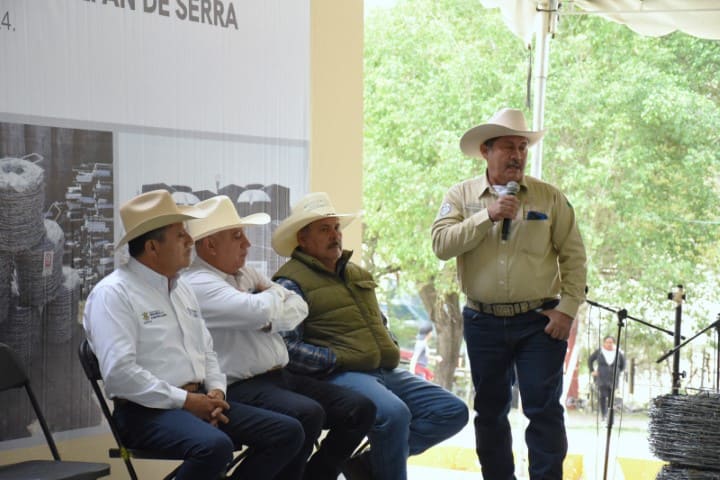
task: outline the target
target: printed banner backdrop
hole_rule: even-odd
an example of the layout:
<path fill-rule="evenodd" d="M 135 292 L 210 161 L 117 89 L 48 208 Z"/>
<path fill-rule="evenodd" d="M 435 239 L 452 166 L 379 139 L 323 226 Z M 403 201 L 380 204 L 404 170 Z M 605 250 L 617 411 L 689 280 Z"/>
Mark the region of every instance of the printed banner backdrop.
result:
<path fill-rule="evenodd" d="M 308 188 L 309 48 L 309 0 L 0 0 L 0 227 L 0 341 L 13 347 L 23 360 L 52 430 L 74 436 L 101 425 L 101 417 L 77 359 L 77 345 L 84 337 L 80 320 L 86 294 L 124 258 L 114 253 L 114 243 L 123 234 L 116 207 L 141 192 L 162 188 L 169 190 L 178 203 L 189 205 L 221 193 L 233 199 L 240 215 L 263 211 L 272 217 L 270 225 L 247 228 L 252 247 L 248 263 L 271 275 L 283 260 L 270 249 L 270 234 Z M 42 439 L 22 391 L 0 393 L 0 450 L 39 443 Z"/>

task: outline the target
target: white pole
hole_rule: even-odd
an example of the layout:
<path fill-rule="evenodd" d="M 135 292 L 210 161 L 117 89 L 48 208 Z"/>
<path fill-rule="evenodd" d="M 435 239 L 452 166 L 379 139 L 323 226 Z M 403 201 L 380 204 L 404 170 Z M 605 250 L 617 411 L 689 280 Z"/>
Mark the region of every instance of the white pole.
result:
<path fill-rule="evenodd" d="M 540 24 L 536 32 L 536 52 L 534 69 L 533 122 L 532 129 L 541 131 L 544 127 L 544 114 L 547 74 L 551 36 L 555 33 L 557 18 L 558 0 L 550 0 L 541 4 L 541 8 L 547 9 L 539 17 Z M 532 147 L 532 160 L 531 175 L 540 179 L 542 175 L 543 151 L 543 143 L 542 139 Z"/>

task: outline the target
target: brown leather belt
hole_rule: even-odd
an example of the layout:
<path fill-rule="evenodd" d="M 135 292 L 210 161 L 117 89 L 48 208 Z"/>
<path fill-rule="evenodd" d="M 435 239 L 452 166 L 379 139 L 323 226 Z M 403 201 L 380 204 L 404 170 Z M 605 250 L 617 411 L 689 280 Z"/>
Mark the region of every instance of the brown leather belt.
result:
<path fill-rule="evenodd" d="M 477 302 L 471 299 L 467 299 L 467 306 L 472 309 L 483 313 L 501 317 L 509 317 L 522 314 L 540 307 L 545 303 L 553 301 L 555 299 L 544 299 L 524 302 L 510 303 L 499 303 L 489 304 Z"/>
<path fill-rule="evenodd" d="M 203 389 L 203 385 L 204 384 L 195 382 L 196 383 L 188 383 L 178 388 L 185 390 L 190 393 L 196 393 Z"/>

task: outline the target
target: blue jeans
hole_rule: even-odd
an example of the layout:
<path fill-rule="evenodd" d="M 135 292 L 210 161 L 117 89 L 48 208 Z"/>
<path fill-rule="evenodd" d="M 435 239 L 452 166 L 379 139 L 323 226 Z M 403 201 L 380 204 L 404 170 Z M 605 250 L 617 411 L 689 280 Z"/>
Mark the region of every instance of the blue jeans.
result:
<path fill-rule="evenodd" d="M 371 442 L 370 461 L 374 480 L 405 480 L 407 476 L 407 456 L 420 453 L 460 431 L 468 422 L 468 410 L 464 402 L 439 386 L 431 383 L 402 369 L 394 369 L 380 369 L 367 372 L 343 372 L 328 377 L 332 383 L 347 387 L 363 394 L 375 404 L 377 411 L 374 424 L 367 436 Z"/>
<path fill-rule="evenodd" d="M 123 439 L 128 447 L 159 451 L 185 459 L 176 476 L 177 480 L 217 479 L 232 459 L 233 451 L 243 445 L 252 447 L 250 455 L 243 460 L 233 472 L 232 479 L 272 479 L 301 448 L 304 436 L 301 425 L 297 420 L 277 413 L 229 401 L 230 409 L 224 412 L 231 422 L 215 427 L 183 409 L 154 409 L 128 402 L 116 408 L 113 414 Z"/>
<path fill-rule="evenodd" d="M 507 417 L 511 404 L 511 391 L 516 371 L 524 415 L 530 420 L 524 435 L 529 455 L 530 480 L 562 480 L 562 463 L 567 451 L 567 441 L 564 423 L 564 411 L 561 403 L 563 364 L 568 342 L 554 339 L 543 331 L 549 318 L 534 311 L 511 317 L 496 317 L 465 307 L 463 311 L 465 337 L 475 391 L 474 406 L 475 413 L 476 449 L 481 465 L 483 477 L 494 480 L 514 480 L 511 428 Z"/>
<path fill-rule="evenodd" d="M 302 424 L 305 438 L 303 446 L 273 480 L 298 480 L 304 478 L 315 480 L 326 480 L 337 479 L 344 464 L 365 437 L 375 418 L 375 406 L 370 400 L 354 391 L 317 379 L 292 373 L 283 368 L 230 384 L 227 390 L 227 399 L 281 413 L 296 419 Z M 308 459 L 323 428 L 329 430 L 317 451 Z"/>

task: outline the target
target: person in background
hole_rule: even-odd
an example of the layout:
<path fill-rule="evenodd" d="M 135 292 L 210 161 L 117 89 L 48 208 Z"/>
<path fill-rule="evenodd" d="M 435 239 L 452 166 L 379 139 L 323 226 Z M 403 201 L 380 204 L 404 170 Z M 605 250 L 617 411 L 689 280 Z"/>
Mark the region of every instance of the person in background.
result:
<path fill-rule="evenodd" d="M 214 340 L 221 368 L 228 377 L 227 399 L 278 412 L 300 424 L 304 433 L 304 445 L 275 478 L 279 480 L 324 480 L 337 479 L 347 460 L 365 437 L 375 418 L 375 405 L 361 394 L 337 385 L 290 372 L 286 367 L 288 360 L 287 348 L 279 331 L 293 329 L 303 321 L 308 311 L 307 305 L 300 295 L 274 283 L 259 271 L 245 265 L 251 244 L 245 233 L 244 226 L 264 224 L 270 221 L 268 214 L 260 213 L 240 218 L 232 201 L 226 196 L 216 196 L 196 204 L 196 208 L 207 213 L 205 218 L 188 221 L 188 231 L 195 240 L 196 258 L 183 276 L 197 295 L 202 315 Z M 323 428 L 329 430 L 316 451 L 308 461 Z"/>
<path fill-rule="evenodd" d="M 211 336 L 206 328 L 195 295 L 177 272 L 189 265 L 193 243 L 182 222 L 200 217 L 205 213 L 192 207 L 178 207 L 168 191 L 156 190 L 136 196 L 120 208 L 120 214 L 126 233 L 118 243 L 118 248 L 128 243 L 130 260 L 98 283 L 89 294 L 84 311 L 83 324 L 90 345 L 98 360 L 106 393 L 115 403 L 113 414 L 125 443 L 130 447 L 156 451 L 184 460 L 175 478 L 179 480 L 217 479 L 233 458 L 233 451 L 244 445 L 250 447 L 250 454 L 233 470 L 232 479 L 272 479 L 299 450 L 302 443 L 302 429 L 287 427 L 277 413 L 225 400 L 226 379 L 219 367 Z"/>
<path fill-rule="evenodd" d="M 617 382 L 625 368 L 625 358 L 622 352 L 616 348 L 616 342 L 613 336 L 608 335 L 604 337 L 602 347 L 595 350 L 588 358 L 588 366 L 595 383 L 599 401 L 600 411 L 603 420 L 607 419 L 608 408 L 613 386 L 613 381 L 615 364 L 617 361 L 617 370 L 618 374 L 614 385 L 617 386 Z"/>
<path fill-rule="evenodd" d="M 524 413 L 529 421 L 525 434 L 529 455 L 530 480 L 561 480 L 567 442 L 563 407 L 560 402 L 564 361 L 570 329 L 579 306 L 584 302 L 586 279 L 586 254 L 571 204 L 558 188 L 525 174 L 529 147 L 540 140 L 545 132 L 528 130 L 522 111 L 502 108 L 485 123 L 471 128 L 461 137 L 460 148 L 467 156 L 484 158 L 486 165 L 483 174 L 455 185 L 446 194 L 431 229 L 433 251 L 442 260 L 456 258 L 459 283 L 467 299 L 463 311 L 464 333 L 475 391 L 474 397 L 476 445 L 484 479 L 513 480 L 515 476 L 511 431 L 508 416 L 516 374 Z"/>
<path fill-rule="evenodd" d="M 273 278 L 287 288 L 300 294 L 308 302 L 309 313 L 304 321 L 285 336 L 290 358 L 289 368 L 297 372 L 315 376 L 362 393 L 372 400 L 377 409 L 374 425 L 368 434 L 371 450 L 348 463 L 352 473 L 379 480 L 405 480 L 407 476 L 407 457 L 423 451 L 460 431 L 468 422 L 468 409 L 462 401 L 448 391 L 398 367 L 400 352 L 389 331 L 375 294 L 376 285 L 370 273 L 350 260 L 352 253 L 342 249 L 342 228 L 350 223 L 355 216 L 337 213 L 325 192 L 307 194 L 293 208 L 291 214 L 278 227 L 272 236 L 272 246 L 279 255 L 292 257 L 278 271 Z"/>
<path fill-rule="evenodd" d="M 414 348 L 413 355 L 412 355 L 409 366 L 409 371 L 424 378 L 429 381 L 433 380 L 434 376 L 432 372 L 428 367 L 429 342 L 432 336 L 433 331 L 433 327 L 431 323 L 424 323 L 419 327 Z"/>

